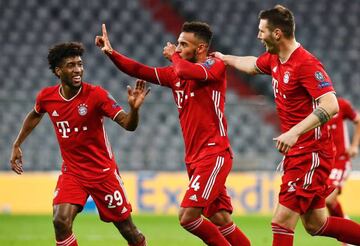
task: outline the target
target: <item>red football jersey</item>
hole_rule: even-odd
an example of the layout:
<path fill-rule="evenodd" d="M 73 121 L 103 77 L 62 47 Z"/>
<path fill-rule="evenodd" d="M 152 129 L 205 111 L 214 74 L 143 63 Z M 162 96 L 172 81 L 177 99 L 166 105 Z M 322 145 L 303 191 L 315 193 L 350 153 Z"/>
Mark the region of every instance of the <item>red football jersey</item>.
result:
<path fill-rule="evenodd" d="M 339 108 L 339 112 L 330 120 L 328 125 L 330 129 L 335 144 L 336 152 L 336 159 L 342 158 L 349 159 L 349 157 L 346 153 L 346 149 L 350 147 L 350 143 L 349 134 L 346 124 L 345 120 L 349 120 L 354 121 L 357 116 L 357 111 L 354 109 L 349 101 L 342 98 L 338 98 Z"/>
<path fill-rule="evenodd" d="M 122 109 L 108 92 L 99 86 L 91 85 L 83 82 L 81 88 L 77 94 L 70 99 L 66 99 L 60 94 L 61 85 L 52 86 L 43 89 L 39 92 L 34 109 L 39 113 L 48 113 L 49 117 L 53 124 L 60 148 L 63 161 L 62 168 L 62 172 L 74 175 L 87 182 L 97 182 L 106 177 L 116 166 L 114 158 L 110 144 L 104 128 L 103 116 L 114 119 Z"/>
<path fill-rule="evenodd" d="M 327 93 L 334 93 L 334 89 L 330 77 L 328 76 L 319 60 L 301 46 L 299 46 L 291 55 L 287 61 L 282 63 L 277 55 L 266 52 L 257 58 L 256 66 L 264 73 L 272 76 L 272 83 L 276 106 L 281 126 L 281 131 L 285 132 L 308 116 L 317 106 L 317 99 Z M 286 155 L 296 155 L 302 153 L 306 153 L 321 150 L 333 156 L 332 142 L 328 129 L 326 125 L 322 125 L 300 136 L 297 142 L 289 151 Z"/>
<path fill-rule="evenodd" d="M 173 66 L 162 68 L 155 68 L 158 83 L 163 86 L 170 87 L 172 90 L 174 99 L 178 109 L 180 123 L 185 144 L 185 152 L 186 150 L 185 162 L 190 163 L 194 162 L 206 156 L 218 153 L 230 147 L 227 131 L 227 123 L 224 112 L 225 104 L 226 82 L 225 65 L 221 60 L 214 58 L 209 58 L 203 63 L 196 63 L 196 65 L 201 67 L 205 73 L 198 75 L 203 77 L 201 80 L 187 79 L 180 79 L 176 74 Z"/>

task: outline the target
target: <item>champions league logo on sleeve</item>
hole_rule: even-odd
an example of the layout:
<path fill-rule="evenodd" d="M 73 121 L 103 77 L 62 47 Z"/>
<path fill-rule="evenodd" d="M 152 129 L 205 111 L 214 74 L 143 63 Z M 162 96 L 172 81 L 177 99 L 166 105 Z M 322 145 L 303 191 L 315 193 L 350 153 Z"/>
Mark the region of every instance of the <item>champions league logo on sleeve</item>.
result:
<path fill-rule="evenodd" d="M 87 108 L 88 106 L 87 105 L 83 103 L 84 104 L 80 104 L 78 107 L 78 111 L 79 115 L 83 116 L 87 114 L 88 109 Z"/>
<path fill-rule="evenodd" d="M 202 64 L 207 68 L 209 69 L 215 64 L 215 60 L 211 58 L 209 58 Z"/>
<path fill-rule="evenodd" d="M 315 75 L 316 80 L 319 81 L 318 87 L 321 88 L 325 88 L 331 86 L 331 82 L 325 81 L 325 77 L 322 72 L 318 71 L 316 71 L 314 75 Z"/>

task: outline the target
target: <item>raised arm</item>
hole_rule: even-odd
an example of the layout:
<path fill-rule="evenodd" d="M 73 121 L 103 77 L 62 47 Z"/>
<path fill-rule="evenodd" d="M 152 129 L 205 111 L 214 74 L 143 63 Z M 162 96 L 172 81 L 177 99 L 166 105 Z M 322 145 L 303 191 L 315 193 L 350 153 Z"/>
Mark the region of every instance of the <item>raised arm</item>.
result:
<path fill-rule="evenodd" d="M 127 113 L 123 111 L 122 111 L 118 114 L 114 120 L 121 126 L 125 129 L 129 131 L 134 131 L 137 127 L 139 119 L 139 110 L 146 96 L 149 92 L 150 88 L 146 89 L 146 82 L 142 80 L 137 80 L 136 82 L 135 89 L 132 89 L 129 85 L 128 88 L 128 102 L 130 107 L 130 111 Z"/>
<path fill-rule="evenodd" d="M 339 106 L 336 97 L 334 93 L 330 92 L 322 96 L 318 99 L 319 105 L 315 110 L 304 119 L 300 122 L 294 126 L 288 131 L 273 139 L 276 141 L 276 146 L 279 151 L 283 153 L 287 153 L 291 147 L 295 144 L 300 136 L 305 133 L 325 123 L 335 115 L 339 110 Z"/>
<path fill-rule="evenodd" d="M 127 57 L 114 50 L 111 45 L 107 32 L 105 24 L 102 24 L 102 36 L 96 36 L 95 40 L 95 44 L 107 55 L 120 70 L 130 76 L 142 79 L 152 83 L 159 84 L 156 72 L 156 68 L 148 66 Z"/>
<path fill-rule="evenodd" d="M 22 156 L 22 152 L 20 147 L 21 145 L 27 137 L 38 124 L 41 120 L 44 114 L 40 114 L 33 110 L 29 112 L 25 119 L 18 135 L 12 146 L 12 151 L 10 161 L 11 168 L 14 172 L 18 174 L 22 174 L 23 170 Z"/>
<path fill-rule="evenodd" d="M 233 67 L 237 69 L 242 72 L 253 75 L 261 73 L 261 71 L 257 68 L 256 63 L 257 57 L 253 56 L 241 56 L 225 55 L 220 52 L 215 52 L 211 54 L 224 61 L 225 64 Z"/>

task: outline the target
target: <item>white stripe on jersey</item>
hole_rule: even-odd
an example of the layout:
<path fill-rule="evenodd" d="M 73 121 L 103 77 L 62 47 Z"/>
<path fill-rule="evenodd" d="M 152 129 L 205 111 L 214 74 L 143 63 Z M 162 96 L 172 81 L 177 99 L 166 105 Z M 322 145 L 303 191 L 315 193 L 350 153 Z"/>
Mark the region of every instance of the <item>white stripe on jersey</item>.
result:
<path fill-rule="evenodd" d="M 114 174 L 120 185 L 120 186 L 122 189 L 124 196 L 125 202 L 128 203 L 128 200 L 126 191 L 124 187 L 124 184 L 122 179 L 116 170 L 115 169 Z"/>
<path fill-rule="evenodd" d="M 120 112 L 125 111 L 122 109 L 118 111 L 112 119 L 112 120 L 116 120 L 115 119 L 118 115 Z"/>
<path fill-rule="evenodd" d="M 216 163 L 214 168 L 208 180 L 202 195 L 203 198 L 207 200 L 209 198 L 210 194 L 211 191 L 215 182 L 216 177 L 218 174 L 220 170 L 224 163 L 224 157 L 218 156 L 216 160 Z"/>
<path fill-rule="evenodd" d="M 319 127 L 314 128 L 315 140 L 317 140 L 321 138 L 321 126 L 317 126 Z M 313 110 L 315 110 L 318 106 L 319 105 L 318 100 L 317 102 L 314 98 L 313 100 Z"/>
<path fill-rule="evenodd" d="M 108 152 L 109 158 L 112 159 L 113 155 L 112 156 L 112 151 L 111 146 L 106 133 L 105 127 L 103 121 L 102 119 L 102 122 L 103 132 L 105 144 Z"/>
<path fill-rule="evenodd" d="M 162 85 L 159 78 L 157 71 L 157 68 L 154 68 L 157 79 L 159 83 L 159 85 Z"/>
<path fill-rule="evenodd" d="M 225 130 L 224 127 L 222 120 L 223 120 L 223 111 L 222 113 L 219 107 L 220 103 L 221 93 L 218 91 L 213 91 L 212 95 L 212 99 L 214 102 L 215 111 L 218 117 L 219 121 L 220 136 L 226 136 Z"/>
<path fill-rule="evenodd" d="M 303 188 L 306 189 L 307 189 L 310 184 L 311 186 L 312 180 L 312 178 L 316 168 L 320 165 L 320 162 L 319 157 L 317 152 L 312 152 L 312 164 L 310 169 L 306 174 L 304 180 Z"/>
<path fill-rule="evenodd" d="M 198 65 L 203 68 L 203 69 L 205 73 L 205 77 L 204 81 L 206 81 L 208 79 L 208 75 L 207 71 L 204 67 L 204 66 L 198 63 L 195 64 Z"/>

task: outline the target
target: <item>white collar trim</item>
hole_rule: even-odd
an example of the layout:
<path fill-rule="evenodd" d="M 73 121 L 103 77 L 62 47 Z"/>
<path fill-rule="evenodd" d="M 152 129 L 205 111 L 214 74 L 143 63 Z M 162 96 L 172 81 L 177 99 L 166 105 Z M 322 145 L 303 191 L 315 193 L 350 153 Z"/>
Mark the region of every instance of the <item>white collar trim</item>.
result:
<path fill-rule="evenodd" d="M 82 88 L 82 85 L 76 94 L 71 98 L 70 99 L 66 99 L 61 93 L 62 84 L 61 86 L 60 84 L 58 91 L 59 94 L 62 99 L 66 101 L 71 101 L 81 92 Z"/>

